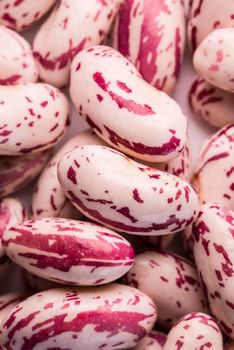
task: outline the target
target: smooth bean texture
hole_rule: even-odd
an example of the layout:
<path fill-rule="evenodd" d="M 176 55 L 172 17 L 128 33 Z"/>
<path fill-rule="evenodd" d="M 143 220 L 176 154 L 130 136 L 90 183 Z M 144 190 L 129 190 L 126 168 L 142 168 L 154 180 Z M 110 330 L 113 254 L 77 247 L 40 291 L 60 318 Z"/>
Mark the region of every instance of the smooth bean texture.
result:
<path fill-rule="evenodd" d="M 163 346 L 166 340 L 166 335 L 163 333 L 158 331 L 152 330 L 145 338 L 140 341 L 138 345 L 131 349 L 132 350 L 162 350 L 163 348 Z"/>
<path fill-rule="evenodd" d="M 15 306 L 23 300 L 25 299 L 25 297 L 24 295 L 20 293 L 15 292 L 13 293 L 9 293 L 1 295 L 0 296 L 0 335 L 1 333 L 1 326 L 5 318 Z"/>
<path fill-rule="evenodd" d="M 127 273 L 127 280 L 128 284 L 137 288 L 151 297 L 157 304 L 159 314 L 158 315 L 158 322 L 165 327 L 170 328 L 179 319 L 188 313 L 197 311 L 204 312 L 208 312 L 208 310 L 205 299 L 195 266 L 188 260 L 168 252 L 146 252 L 136 256 L 134 267 Z"/>
<path fill-rule="evenodd" d="M 233 109 L 234 111 L 234 103 L 233 94 L 224 90 L 218 88 L 210 84 L 200 77 L 196 77 L 191 86 L 189 94 L 189 100 L 190 106 L 194 113 L 211 125 L 215 127 L 220 128 L 234 122 Z"/>
<path fill-rule="evenodd" d="M 121 277 L 133 266 L 134 260 L 134 251 L 129 242 L 121 236 L 110 230 L 103 227 L 88 222 L 58 218 L 46 218 L 42 219 L 26 221 L 20 225 L 11 227 L 8 231 L 3 233 L 2 243 L 5 251 L 10 258 L 16 263 L 20 265 L 28 271 L 40 277 L 64 284 L 90 286 L 103 284 L 111 282 Z"/>
<path fill-rule="evenodd" d="M 210 316 L 203 313 L 192 313 L 187 315 L 178 321 L 171 330 L 167 336 L 167 340 L 162 350 L 179 350 L 177 349 L 186 350 L 202 350 L 208 348 L 216 350 L 223 350 L 223 345 L 222 334 L 214 318 Z"/>
<path fill-rule="evenodd" d="M 193 226 L 194 244 L 194 249 L 193 249 L 195 261 L 205 289 L 207 293 L 211 310 L 218 321 L 223 331 L 234 340 L 234 294 L 233 296 L 234 281 L 233 277 L 234 271 L 234 252 L 233 248 L 234 238 L 233 234 L 234 230 L 234 213 L 230 210 L 217 204 L 207 203 L 202 207 L 198 218 Z"/>
<path fill-rule="evenodd" d="M 103 287 L 94 288 L 70 289 L 72 288 L 54 289 L 36 294 L 25 301 L 20 303 L 8 316 L 2 326 L 2 336 L 0 340 L 0 344 L 10 350 L 21 350 L 26 349 L 35 350 L 39 348 L 47 349 L 51 349 L 55 347 L 67 349 L 68 345 L 70 350 L 92 350 L 117 349 L 124 349 L 132 347 L 144 337 L 152 328 L 156 320 L 156 309 L 150 298 L 142 293 L 133 288 L 117 284 L 110 284 Z"/>
<path fill-rule="evenodd" d="M 11 86 L 0 86 L 0 94 L 1 98 L 0 103 L 0 155 L 20 155 L 28 153 L 38 152 L 50 148 L 62 139 L 70 123 L 69 114 L 69 105 L 65 96 L 58 89 L 46 84 L 38 83 L 40 84 L 30 84 Z"/>
<path fill-rule="evenodd" d="M 61 0 L 44 24 L 40 28 L 35 37 L 33 46 L 34 50 L 34 54 L 38 64 L 39 73 L 42 80 L 55 86 L 60 87 L 67 85 L 69 79 L 70 65 L 74 56 L 83 49 L 92 45 L 100 44 L 104 39 L 110 28 L 119 6 L 120 0 L 110 0 L 106 1 L 94 0 Z"/>
<path fill-rule="evenodd" d="M 117 17 L 114 38 L 114 47 L 131 61 L 137 68 L 142 75 L 143 79 L 160 90 L 162 90 L 169 94 L 173 93 L 180 71 L 180 67 L 182 62 L 185 42 L 185 20 L 184 5 L 182 1 L 158 0 L 127 0 L 123 2 Z"/>
<path fill-rule="evenodd" d="M 102 139 L 115 148 L 137 158 L 152 162 L 164 162 L 174 158 L 180 154 L 186 144 L 187 119 L 176 102 L 163 92 L 156 89 L 144 81 L 134 66 L 116 50 L 106 46 L 95 46 L 78 53 L 72 62 L 70 92 L 73 103 L 81 115 Z"/>
<path fill-rule="evenodd" d="M 201 75 L 206 81 L 215 86 L 219 88 L 230 92 L 234 92 L 234 39 L 233 41 L 234 33 L 234 28 L 222 28 L 213 31 L 205 38 L 196 50 L 194 54 L 193 60 L 194 66 L 199 75 Z"/>
<path fill-rule="evenodd" d="M 196 217 L 199 206 L 197 196 L 192 187 L 186 182 L 170 174 L 164 173 L 154 168 L 150 168 L 134 161 L 123 154 L 107 147 L 86 145 L 78 147 L 74 150 L 61 158 L 58 168 L 58 178 L 67 197 L 83 214 L 92 219 L 118 231 L 133 234 L 155 236 L 176 232 L 188 226 Z"/>

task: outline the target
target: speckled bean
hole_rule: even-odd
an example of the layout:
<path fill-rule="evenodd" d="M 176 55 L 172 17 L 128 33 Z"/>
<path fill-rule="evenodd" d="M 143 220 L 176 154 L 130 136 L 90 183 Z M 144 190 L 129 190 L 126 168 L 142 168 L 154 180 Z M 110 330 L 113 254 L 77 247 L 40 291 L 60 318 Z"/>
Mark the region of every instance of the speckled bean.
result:
<path fill-rule="evenodd" d="M 168 252 L 146 252 L 136 256 L 135 264 L 133 268 L 128 272 L 127 277 L 128 284 L 137 288 L 151 297 L 157 304 L 159 312 L 158 319 L 159 323 L 168 328 L 172 326 L 178 319 L 191 312 L 197 311 L 206 312 L 208 311 L 205 298 L 200 284 L 195 266 L 188 260 Z"/>
<path fill-rule="evenodd" d="M 11 194 L 21 189 L 38 175 L 41 171 L 45 165 L 48 160 L 50 152 L 46 151 L 42 151 L 42 152 L 13 157 L 5 156 L 0 157 L 0 197 L 6 196 Z"/>
<path fill-rule="evenodd" d="M 91 144 L 104 145 L 104 142 L 97 137 L 91 130 L 86 130 L 86 131 L 79 133 L 72 138 L 51 158 L 46 167 L 42 173 L 37 183 L 33 194 L 32 203 L 32 210 L 34 218 L 50 217 L 61 217 L 78 218 L 79 214 L 77 210 L 67 201 L 64 193 L 58 180 L 57 173 L 57 168 L 59 160 L 64 154 L 72 150 L 78 146 L 87 144 Z"/>
<path fill-rule="evenodd" d="M 35 37 L 33 46 L 39 70 L 40 77 L 45 81 L 59 87 L 66 85 L 69 80 L 70 65 L 74 56 L 83 49 L 92 45 L 100 44 L 104 39 L 111 26 L 113 20 L 119 7 L 120 0 L 110 0 L 106 1 L 94 0 L 82 1 L 84 0 L 61 0 L 50 16 L 39 30 Z"/>
<path fill-rule="evenodd" d="M 11 226 L 16 225 L 20 223 L 26 219 L 26 213 L 24 208 L 22 204 L 18 199 L 12 198 L 6 198 L 0 201 L 0 278 L 4 274 L 7 269 L 9 265 L 9 260 L 5 254 L 2 244 L 2 238 L 4 234 Z"/>
<path fill-rule="evenodd" d="M 225 4 L 222 0 L 204 0 L 191 0 L 191 7 L 189 12 L 188 31 L 188 36 L 190 45 L 194 51 L 205 37 L 215 29 L 222 27 L 234 27 L 234 4 L 233 0 L 225 0 Z"/>
<path fill-rule="evenodd" d="M 166 336 L 164 333 L 153 330 L 145 337 L 145 338 L 141 340 L 137 346 L 131 349 L 132 350 L 162 350 L 163 348 L 163 346 L 166 340 Z"/>
<path fill-rule="evenodd" d="M 156 89 L 144 81 L 134 66 L 118 52 L 108 46 L 96 46 L 82 51 L 74 58 L 71 68 L 71 78 L 70 93 L 75 106 L 82 116 L 99 136 L 112 146 L 123 152 L 143 160 L 153 162 L 164 162 L 174 158 L 183 150 L 186 142 L 187 120 L 177 103 L 163 92 Z"/>
<path fill-rule="evenodd" d="M 51 7 L 57 0 L 41 0 L 37 1 L 27 0 L 0 0 L 0 24 L 11 28 L 16 31 L 21 31 L 27 28 L 42 17 Z"/>
<path fill-rule="evenodd" d="M 1 327 L 2 323 L 7 315 L 8 315 L 15 306 L 23 300 L 25 299 L 25 296 L 22 294 L 14 292 L 15 293 L 11 293 L 0 295 L 0 335 L 1 333 Z"/>
<path fill-rule="evenodd" d="M 196 167 L 194 181 L 194 185 L 197 190 L 199 197 L 201 203 L 214 202 L 221 204 L 233 210 L 234 210 L 234 154 L 233 150 L 234 142 L 234 125 L 230 125 L 223 128 L 206 141 L 200 153 Z"/>
<path fill-rule="evenodd" d="M 223 350 L 223 344 L 222 335 L 220 330 L 214 318 L 210 316 L 203 313 L 192 313 L 187 315 L 181 319 L 176 323 L 167 336 L 167 340 L 162 350 L 203 350 L 208 349 L 219 350 Z"/>
<path fill-rule="evenodd" d="M 1 44 L 0 49 L 0 85 L 11 85 L 20 83 L 35 82 L 38 76 L 38 72 L 31 48 L 28 42 L 22 37 L 18 34 L 11 30 L 6 28 L 7 27 L 0 26 L 0 40 Z"/>
<path fill-rule="evenodd" d="M 215 86 L 222 89 L 230 92 L 234 92 L 234 39 L 233 41 L 234 33 L 234 28 L 222 28 L 216 30 L 211 33 L 206 37 L 195 51 L 193 60 L 194 66 L 199 75 L 201 75 L 206 81 Z"/>
<path fill-rule="evenodd" d="M 32 273 L 40 277 L 54 281 L 66 284 L 90 286 L 108 283 L 118 279 L 126 273 L 132 266 L 134 262 L 134 252 L 129 242 L 121 236 L 110 230 L 100 226 L 87 222 L 58 218 L 45 218 L 36 220 L 27 221 L 17 226 L 13 227 L 3 234 L 2 243 L 6 253 L 13 261 Z"/>
<path fill-rule="evenodd" d="M 67 289 L 54 289 L 37 294 L 20 303 L 8 316 L 3 324 L 0 343 L 5 346 L 8 350 L 21 350 L 28 349 L 32 350 L 43 349 L 68 349 L 69 343 L 69 350 L 84 350 L 124 349 L 132 347 L 148 333 L 152 328 L 156 319 L 156 309 L 150 298 L 135 289 L 122 285 L 114 284 L 110 284 L 106 286 L 97 288 Z"/>
<path fill-rule="evenodd" d="M 141 235 L 150 235 L 154 236 L 176 232 L 188 226 L 196 217 L 199 206 L 197 196 L 193 188 L 186 182 L 170 174 L 162 172 L 154 168 L 150 168 L 132 160 L 118 151 L 102 146 L 95 146 L 88 145 L 78 147 L 61 158 L 58 168 L 58 178 L 66 195 L 72 202 L 83 214 L 92 219 L 116 230 L 122 232 Z"/>
<path fill-rule="evenodd" d="M 191 109 L 200 117 L 211 125 L 215 127 L 220 128 L 226 125 L 234 122 L 233 109 L 234 111 L 234 103 L 233 94 L 224 90 L 222 90 L 210 84 L 200 77 L 196 77 L 191 86 L 189 97 L 189 101 Z"/>
<path fill-rule="evenodd" d="M 194 244 L 194 256 L 198 270 L 207 293 L 211 310 L 225 333 L 234 340 L 234 296 L 233 292 L 234 284 L 234 252 L 233 248 L 234 236 L 234 213 L 230 210 L 217 204 L 206 203 L 202 208 L 198 218 L 193 226 Z"/>
<path fill-rule="evenodd" d="M 183 57 L 185 38 L 185 19 L 184 6 L 182 1 L 160 0 L 126 0 L 123 3 L 117 17 L 114 38 L 114 47 L 130 60 L 137 68 L 147 82 L 159 89 L 164 91 L 169 94 L 172 94 L 179 76 L 181 64 Z"/>
<path fill-rule="evenodd" d="M 69 123 L 69 105 L 65 95 L 51 85 L 41 84 L 30 84 L 10 86 L 0 86 L 0 155 L 19 155 L 27 153 L 38 152 L 50 148 L 60 140 L 64 135 Z"/>
<path fill-rule="evenodd" d="M 231 340 L 229 341 L 226 343 L 225 342 L 224 349 L 225 350 L 234 350 L 234 341 Z"/>

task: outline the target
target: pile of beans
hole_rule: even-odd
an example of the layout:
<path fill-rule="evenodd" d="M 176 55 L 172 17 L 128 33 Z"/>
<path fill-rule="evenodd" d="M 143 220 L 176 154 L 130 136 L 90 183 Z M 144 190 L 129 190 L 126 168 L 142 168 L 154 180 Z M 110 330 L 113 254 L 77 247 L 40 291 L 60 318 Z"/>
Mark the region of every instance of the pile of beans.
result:
<path fill-rule="evenodd" d="M 182 0 L 0 0 L 0 282 L 1 289 L 9 291 L 0 295 L 0 350 L 234 350 L 234 123 L 234 0 L 190 0 L 187 8 Z M 191 169 L 187 117 L 172 96 L 178 81 L 186 43 L 188 43 L 197 75 L 188 92 L 188 100 L 195 115 L 218 129 L 202 146 L 195 168 Z M 72 103 L 89 128 L 60 143 L 70 128 Z M 29 191 L 28 183 L 35 184 L 30 194 L 30 206 L 24 204 L 18 190 Z M 32 46 L 21 32 L 31 27 L 35 33 Z M 171 245 L 174 240 L 182 253 L 176 254 Z M 13 274 L 18 279 L 11 287 Z"/>

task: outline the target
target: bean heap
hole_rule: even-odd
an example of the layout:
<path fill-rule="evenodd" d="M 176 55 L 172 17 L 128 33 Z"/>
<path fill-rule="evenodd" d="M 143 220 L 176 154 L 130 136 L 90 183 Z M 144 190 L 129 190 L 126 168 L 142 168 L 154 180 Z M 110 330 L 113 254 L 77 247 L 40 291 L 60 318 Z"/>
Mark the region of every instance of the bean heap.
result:
<path fill-rule="evenodd" d="M 183 0 L 0 0 L 0 283 L 0 350 L 234 350 L 234 34 L 234 0 L 190 0 L 187 7 Z M 205 122 L 216 128 L 202 146 L 193 171 L 191 164 L 187 117 L 179 105 L 171 96 L 176 89 L 187 40 L 193 57 L 192 61 L 197 74 L 188 92 L 188 102 L 197 122 L 206 128 Z M 86 129 L 77 134 L 77 117 L 71 118 L 71 106 L 81 118 L 78 122 L 86 124 Z M 31 27 L 30 32 L 19 33 Z"/>

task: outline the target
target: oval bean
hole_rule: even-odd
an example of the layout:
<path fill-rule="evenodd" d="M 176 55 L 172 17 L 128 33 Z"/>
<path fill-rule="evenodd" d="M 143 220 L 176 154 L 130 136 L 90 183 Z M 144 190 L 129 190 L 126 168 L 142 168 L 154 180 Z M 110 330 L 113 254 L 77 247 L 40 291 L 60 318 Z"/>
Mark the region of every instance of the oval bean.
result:
<path fill-rule="evenodd" d="M 195 261 L 208 296 L 210 307 L 213 314 L 215 316 L 224 332 L 234 340 L 234 297 L 233 293 L 234 283 L 234 253 L 233 246 L 234 238 L 233 234 L 234 230 L 234 213 L 230 210 L 217 204 L 207 203 L 202 207 L 198 218 L 193 226 L 194 244 L 194 249 L 193 249 Z"/>
<path fill-rule="evenodd" d="M 215 86 L 219 88 L 230 92 L 234 92 L 234 39 L 233 41 L 234 33 L 234 28 L 222 28 L 216 30 L 212 32 L 206 37 L 195 51 L 193 60 L 194 66 L 199 75 L 201 75 L 206 81 Z"/>
<path fill-rule="evenodd" d="M 178 104 L 163 92 L 156 89 L 144 81 L 134 66 L 118 52 L 108 46 L 94 46 L 77 54 L 72 63 L 70 91 L 73 102 L 81 115 L 102 139 L 115 148 L 137 158 L 152 162 L 165 162 L 178 156 L 183 149 L 186 141 L 187 121 Z"/>
<path fill-rule="evenodd" d="M 152 328 L 156 319 L 156 309 L 150 298 L 135 289 L 122 285 L 112 284 L 102 287 L 94 288 L 70 289 L 72 288 L 54 289 L 34 295 L 19 304 L 9 315 L 5 320 L 2 327 L 2 335 L 0 342 L 5 348 L 13 350 L 21 350 L 26 349 L 35 350 L 39 348 L 43 349 L 62 348 L 67 349 L 68 345 L 70 350 L 92 350 L 117 349 L 124 349 L 132 347 L 144 337 Z"/>
<path fill-rule="evenodd" d="M 101 146 L 93 146 L 87 145 L 78 147 L 74 150 L 61 158 L 58 168 L 58 178 L 67 197 L 83 214 L 92 219 L 118 231 L 141 235 L 150 235 L 154 236 L 176 232 L 188 226 L 196 217 L 199 205 L 196 193 L 189 184 L 172 175 L 160 171 L 156 169 L 147 167 L 132 160 L 119 152 L 109 148 Z"/>
<path fill-rule="evenodd" d="M 11 86 L 0 86 L 0 155 L 19 155 L 27 153 L 38 152 L 50 148 L 58 142 L 64 135 L 69 125 L 69 105 L 65 96 L 57 89 L 49 85 L 41 84 L 30 84 Z"/>
<path fill-rule="evenodd" d="M 234 103 L 233 94 L 224 90 L 218 88 L 210 84 L 200 77 L 196 77 L 191 86 L 189 94 L 189 101 L 191 109 L 200 117 L 211 125 L 215 127 L 220 128 L 234 122 L 233 112 L 234 108 Z"/>
<path fill-rule="evenodd" d="M 154 302 L 157 302 L 158 312 L 158 322 L 165 327 L 170 328 L 179 319 L 188 313 L 197 311 L 206 312 L 208 311 L 205 298 L 200 284 L 195 266 L 188 260 L 168 252 L 146 252 L 136 256 L 134 267 L 127 273 L 127 280 L 128 284 L 139 289 L 151 297 Z"/>
<path fill-rule="evenodd" d="M 179 350 L 177 349 L 186 350 L 202 350 L 207 348 L 218 350 L 223 350 L 223 345 L 222 334 L 214 318 L 210 316 L 203 313 L 192 313 L 187 315 L 177 322 L 171 330 L 167 336 L 167 340 L 162 350 Z"/>
<path fill-rule="evenodd" d="M 123 3 L 118 14 L 116 22 L 114 40 L 114 47 L 131 61 L 137 68 L 142 75 L 143 79 L 160 90 L 162 90 L 169 94 L 173 93 L 180 71 L 180 67 L 182 62 L 185 42 L 185 13 L 182 1 L 174 1 L 166 0 L 162 2 L 161 0 L 126 0 Z"/>
<path fill-rule="evenodd" d="M 20 265 L 28 271 L 40 277 L 61 283 L 67 284 L 87 286 L 98 285 L 108 283 L 118 279 L 126 273 L 132 266 L 134 262 L 134 252 L 129 242 L 119 235 L 112 231 L 103 227 L 87 222 L 58 218 L 45 218 L 43 219 L 33 220 L 27 221 L 19 225 L 11 227 L 8 231 L 3 234 L 2 242 L 5 252 L 15 263 Z"/>

